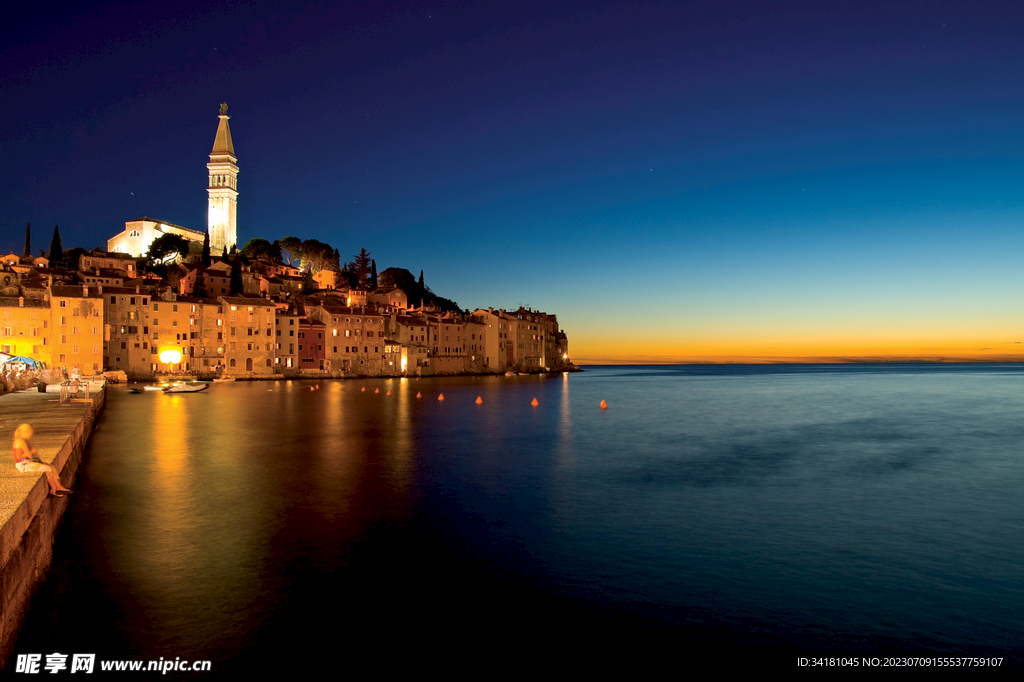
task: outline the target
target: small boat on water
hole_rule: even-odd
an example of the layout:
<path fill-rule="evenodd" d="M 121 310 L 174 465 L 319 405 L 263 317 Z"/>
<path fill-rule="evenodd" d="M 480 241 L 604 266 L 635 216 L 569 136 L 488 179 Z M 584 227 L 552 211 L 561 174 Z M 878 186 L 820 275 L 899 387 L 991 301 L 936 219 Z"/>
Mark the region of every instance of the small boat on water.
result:
<path fill-rule="evenodd" d="M 163 389 L 165 393 L 184 393 L 197 392 L 205 390 L 211 385 L 209 383 L 189 382 L 180 382 L 167 387 Z"/>
<path fill-rule="evenodd" d="M 235 377 L 223 376 L 219 376 L 221 377 L 216 377 L 211 381 L 216 382 L 231 382 L 235 381 Z"/>

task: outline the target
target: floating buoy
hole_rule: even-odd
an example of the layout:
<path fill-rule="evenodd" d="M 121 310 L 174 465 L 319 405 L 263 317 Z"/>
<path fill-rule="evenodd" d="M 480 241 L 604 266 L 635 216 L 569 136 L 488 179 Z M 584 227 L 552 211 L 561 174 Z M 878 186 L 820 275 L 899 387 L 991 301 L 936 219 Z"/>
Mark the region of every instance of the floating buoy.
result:
<path fill-rule="evenodd" d="M 314 391 L 315 389 L 314 387 L 310 387 L 310 391 Z"/>
<path fill-rule="evenodd" d="M 531 403 L 531 405 L 535 407 L 539 405 L 538 399 L 534 398 Z"/>
<path fill-rule="evenodd" d="M 605 400 L 602 400 L 600 404 L 600 407 L 602 410 L 606 410 L 608 406 Z"/>
<path fill-rule="evenodd" d="M 443 393 L 441 394 L 439 394 L 438 399 L 439 401 L 443 401 L 444 399 Z"/>
<path fill-rule="evenodd" d="M 360 389 L 362 390 L 360 391 L 365 392 L 366 388 L 365 390 L 365 386 Z"/>
<path fill-rule="evenodd" d="M 376 388 L 374 392 L 378 394 L 379 394 L 379 388 Z"/>
<path fill-rule="evenodd" d="M 480 396 L 478 396 L 475 401 L 476 404 L 482 404 L 482 397 Z"/>
<path fill-rule="evenodd" d="M 392 395 L 391 394 L 391 392 L 389 389 L 386 394 L 388 396 Z"/>
<path fill-rule="evenodd" d="M 416 398 L 421 398 L 421 394 L 419 391 L 416 395 Z"/>

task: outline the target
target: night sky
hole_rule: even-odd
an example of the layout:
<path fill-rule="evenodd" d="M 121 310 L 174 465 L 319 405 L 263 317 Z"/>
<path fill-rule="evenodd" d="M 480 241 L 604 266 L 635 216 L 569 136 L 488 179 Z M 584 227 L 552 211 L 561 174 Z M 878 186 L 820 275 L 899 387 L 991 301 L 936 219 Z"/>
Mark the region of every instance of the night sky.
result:
<path fill-rule="evenodd" d="M 551 3 L 144 3 L 22 6 L 5 17 L 2 44 L 2 166 L 0 251 L 20 250 L 29 220 L 35 249 L 46 249 L 56 223 L 66 246 L 96 247 L 143 215 L 205 231 L 207 168 L 220 102 L 227 102 L 239 168 L 238 239 L 316 238 L 338 248 L 344 262 L 366 247 L 379 268 L 405 267 L 463 308 L 528 306 L 558 315 L 576 363 L 849 358 L 1024 358 L 1020 279 L 1024 234 L 1024 2 L 596 2 Z"/>

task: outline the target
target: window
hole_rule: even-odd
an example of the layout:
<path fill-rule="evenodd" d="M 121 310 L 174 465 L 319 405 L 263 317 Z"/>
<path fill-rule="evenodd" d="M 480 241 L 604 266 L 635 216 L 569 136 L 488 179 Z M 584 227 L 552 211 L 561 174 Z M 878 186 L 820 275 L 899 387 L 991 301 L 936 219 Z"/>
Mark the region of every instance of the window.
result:
<path fill-rule="evenodd" d="M 67 303 L 66 300 L 60 300 L 59 303 L 59 307 L 61 308 L 65 308 L 67 307 Z"/>
<path fill-rule="evenodd" d="M 158 311 L 158 304 L 154 302 L 153 307 L 154 312 L 157 311 Z"/>

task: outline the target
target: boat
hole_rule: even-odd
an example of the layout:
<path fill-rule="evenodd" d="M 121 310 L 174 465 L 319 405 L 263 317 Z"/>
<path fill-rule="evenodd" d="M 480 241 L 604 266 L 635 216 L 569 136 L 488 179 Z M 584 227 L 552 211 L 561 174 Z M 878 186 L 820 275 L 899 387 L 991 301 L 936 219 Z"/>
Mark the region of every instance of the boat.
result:
<path fill-rule="evenodd" d="M 230 382 L 235 381 L 235 377 L 223 376 L 219 376 L 221 377 L 216 377 L 211 381 L 216 382 Z"/>
<path fill-rule="evenodd" d="M 210 385 L 209 383 L 189 382 L 180 382 L 164 388 L 164 393 L 181 393 L 198 392 L 207 389 Z"/>
<path fill-rule="evenodd" d="M 512 371 L 507 371 L 505 374 L 505 376 L 509 377 L 510 376 L 516 376 L 516 373 Z"/>

